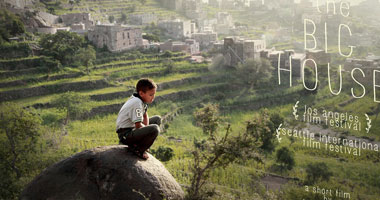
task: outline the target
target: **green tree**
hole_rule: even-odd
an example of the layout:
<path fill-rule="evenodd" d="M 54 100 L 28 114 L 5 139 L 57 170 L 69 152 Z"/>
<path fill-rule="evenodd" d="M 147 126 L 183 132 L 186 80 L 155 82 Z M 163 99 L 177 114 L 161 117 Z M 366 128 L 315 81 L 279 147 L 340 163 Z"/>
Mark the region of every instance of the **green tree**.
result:
<path fill-rule="evenodd" d="M 174 62 L 170 59 L 165 59 L 162 63 L 162 64 L 165 68 L 164 74 L 168 74 L 173 72 L 174 66 Z"/>
<path fill-rule="evenodd" d="M 210 137 L 214 137 L 215 132 L 216 133 L 219 123 L 221 119 L 218 115 L 219 115 L 218 106 L 213 104 L 205 104 L 203 108 L 197 109 L 194 114 L 194 117 L 196 120 L 197 125 L 201 127 L 203 131 L 203 133 L 210 136 Z"/>
<path fill-rule="evenodd" d="M 306 172 L 307 174 L 306 179 L 306 183 L 311 185 L 319 181 L 328 181 L 331 176 L 332 176 L 332 172 L 331 172 L 326 164 L 322 162 L 319 162 L 315 163 L 309 163 L 306 168 Z"/>
<path fill-rule="evenodd" d="M 81 116 L 83 114 L 89 111 L 90 109 L 89 107 L 84 104 L 89 101 L 89 97 L 87 96 L 82 95 L 78 93 L 70 91 L 62 94 L 56 97 L 52 100 L 52 104 L 60 110 L 65 112 L 66 114 L 65 120 L 63 126 L 67 125 L 70 119 Z"/>
<path fill-rule="evenodd" d="M 174 156 L 173 149 L 172 149 L 169 147 L 167 147 L 159 146 L 157 150 L 152 149 L 152 154 L 158 159 L 161 161 L 165 162 L 168 161 Z"/>
<path fill-rule="evenodd" d="M 380 112 L 380 105 L 379 103 L 374 111 L 376 114 L 376 118 L 375 116 L 374 122 L 376 122 L 379 114 Z"/>
<path fill-rule="evenodd" d="M 75 33 L 64 31 L 59 31 L 54 34 L 47 34 L 42 36 L 39 45 L 43 48 L 42 53 L 44 55 L 49 56 L 59 61 L 64 65 L 73 63 L 73 59 L 80 49 L 84 46 L 85 42 L 83 37 Z"/>
<path fill-rule="evenodd" d="M 9 42 L 9 38 L 25 33 L 25 29 L 24 25 L 19 17 L 17 16 L 5 9 L 0 9 L 0 44 L 6 41 Z"/>
<path fill-rule="evenodd" d="M 130 13 L 132 13 L 136 11 L 136 7 L 137 7 L 135 3 L 133 3 L 128 9 Z"/>
<path fill-rule="evenodd" d="M 49 13 L 54 15 L 55 13 L 55 8 L 53 7 L 49 7 L 48 9 Z"/>
<path fill-rule="evenodd" d="M 222 54 L 218 54 L 214 56 L 210 65 L 210 69 L 213 71 L 219 72 L 222 71 L 224 72 L 227 68 L 227 66 L 225 64 L 225 60 L 223 55 Z"/>
<path fill-rule="evenodd" d="M 120 21 L 124 23 L 128 22 L 127 21 L 127 15 L 124 13 L 122 13 L 121 16 Z"/>
<path fill-rule="evenodd" d="M 264 152 L 269 153 L 273 152 L 275 148 L 276 130 L 281 123 L 283 122 L 283 118 L 276 113 L 274 114 L 270 114 L 267 109 L 264 109 L 260 111 L 260 117 L 256 117 L 251 120 L 251 127 L 253 131 L 257 133 L 257 135 L 261 142 L 262 143 L 260 147 Z"/>
<path fill-rule="evenodd" d="M 109 22 L 112 23 L 114 22 L 115 18 L 113 15 L 110 15 L 108 18 Z"/>
<path fill-rule="evenodd" d="M 257 84 L 260 82 L 262 82 L 270 79 L 272 75 L 273 69 L 273 68 L 269 61 L 264 59 L 261 60 L 249 59 L 243 64 L 239 64 L 237 68 L 238 75 L 239 77 L 238 78 L 244 82 L 242 83 L 249 85 L 251 89 L 252 88 Z"/>
<path fill-rule="evenodd" d="M 276 162 L 280 163 L 282 169 L 285 169 L 290 170 L 294 167 L 295 163 L 293 152 L 292 152 L 286 147 L 282 147 L 281 149 L 277 150 L 276 155 Z"/>
<path fill-rule="evenodd" d="M 151 41 L 160 42 L 160 40 L 158 36 L 153 34 L 148 34 L 150 33 L 143 35 L 143 39 L 145 39 Z"/>
<path fill-rule="evenodd" d="M 314 88 L 316 79 L 315 72 L 309 67 L 305 67 L 304 69 L 304 73 L 305 83 L 306 87 L 310 88 Z M 308 94 L 316 94 L 318 91 L 318 86 L 316 89 L 311 92 L 311 91 L 305 89 L 305 93 Z M 318 80 L 317 85 L 319 85 L 319 81 Z M 324 71 L 328 71 L 326 70 L 321 70 Z"/>
<path fill-rule="evenodd" d="M 78 66 L 80 65 L 84 65 L 86 68 L 86 72 L 89 76 L 90 68 L 93 64 L 93 62 L 96 58 L 96 52 L 92 45 L 88 45 L 87 48 L 80 48 L 75 56 L 74 60 L 76 65 Z"/>
<path fill-rule="evenodd" d="M 199 116 L 203 119 L 198 121 L 202 124 L 203 131 L 209 134 L 207 138 L 208 139 L 199 141 L 195 138 L 194 143 L 194 150 L 191 152 L 193 156 L 191 167 L 192 174 L 190 179 L 191 185 L 187 191 L 186 200 L 201 200 L 210 198 L 214 193 L 207 185 L 208 178 L 213 170 L 219 168 L 228 166 L 231 163 L 238 160 L 252 159 L 261 162 L 261 158 L 259 152 L 262 152 L 259 148 L 260 142 L 257 138 L 257 133 L 251 128 L 251 124 L 247 122 L 246 131 L 235 136 L 231 136 L 231 130 L 230 125 L 227 125 L 225 134 L 217 134 L 216 129 L 219 125 L 215 123 L 219 121 L 217 114 L 218 113 L 217 106 L 211 104 L 210 103 L 194 113 L 194 116 Z M 212 115 L 212 117 L 208 117 L 206 113 Z"/>
<path fill-rule="evenodd" d="M 173 53 L 171 51 L 167 50 L 160 56 L 164 57 L 169 58 L 173 56 Z"/>
<path fill-rule="evenodd" d="M 35 114 L 26 109 L 20 107 L 13 103 L 4 103 L 0 105 L 0 186 L 0 199 L 15 199 L 21 190 L 24 184 L 22 178 L 29 175 L 35 168 L 36 160 L 36 156 L 39 151 L 39 144 L 41 119 Z"/>

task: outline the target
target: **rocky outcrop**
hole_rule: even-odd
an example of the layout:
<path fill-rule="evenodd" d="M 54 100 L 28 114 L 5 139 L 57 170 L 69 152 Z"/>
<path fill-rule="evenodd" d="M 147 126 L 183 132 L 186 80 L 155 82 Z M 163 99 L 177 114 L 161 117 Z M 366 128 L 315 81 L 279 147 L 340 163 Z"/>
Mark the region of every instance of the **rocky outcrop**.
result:
<path fill-rule="evenodd" d="M 23 9 L 28 6 L 32 6 L 33 4 L 37 2 L 38 1 L 32 0 L 2 0 L 1 2 L 0 0 L 0 4 L 1 6 L 12 7 L 19 8 Z"/>
<path fill-rule="evenodd" d="M 99 147 L 89 150 L 84 151 L 57 163 L 45 170 L 26 186 L 20 197 L 21 200 L 30 200 L 49 199 L 53 200 L 74 199 L 86 199 L 90 200 L 105 199 L 115 200 L 122 199 L 139 200 L 148 199 L 152 200 L 171 199 L 184 199 L 184 193 L 180 186 L 162 164 L 162 163 L 151 155 L 148 160 L 144 161 L 126 151 L 126 146 L 122 145 Z"/>

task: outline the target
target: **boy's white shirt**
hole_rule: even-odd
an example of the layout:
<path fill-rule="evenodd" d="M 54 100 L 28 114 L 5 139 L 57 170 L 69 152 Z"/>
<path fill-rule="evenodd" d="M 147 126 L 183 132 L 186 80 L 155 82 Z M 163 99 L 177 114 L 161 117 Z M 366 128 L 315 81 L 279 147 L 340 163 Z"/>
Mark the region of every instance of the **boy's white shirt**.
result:
<path fill-rule="evenodd" d="M 143 116 L 145 112 L 145 108 L 146 106 L 144 102 L 139 98 L 133 95 L 124 103 L 124 104 L 120 110 L 116 121 L 116 131 L 120 128 L 135 128 L 135 123 L 138 122 L 143 122 Z"/>

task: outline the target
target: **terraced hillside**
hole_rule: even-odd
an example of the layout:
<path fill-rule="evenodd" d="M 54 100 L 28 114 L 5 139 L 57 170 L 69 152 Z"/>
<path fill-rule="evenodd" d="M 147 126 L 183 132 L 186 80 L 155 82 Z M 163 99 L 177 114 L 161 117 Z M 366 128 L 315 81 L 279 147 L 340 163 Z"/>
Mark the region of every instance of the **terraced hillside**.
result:
<path fill-rule="evenodd" d="M 242 87 L 240 80 L 228 71 L 209 71 L 209 64 L 205 63 L 196 64 L 186 61 L 186 55 L 178 53 L 169 58 L 161 54 L 140 54 L 136 57 L 130 57 L 128 52 L 119 54 L 100 53 L 90 72 L 72 68 L 63 69 L 57 72 L 48 72 L 39 66 L 30 68 L 22 58 L 8 65 L 5 60 L 1 66 L 0 95 L 0 102 L 14 102 L 25 108 L 33 107 L 41 117 L 44 125 L 48 130 L 45 136 L 50 142 L 45 157 L 53 157 L 55 161 L 86 149 L 98 146 L 117 144 L 118 140 L 115 130 L 115 122 L 119 109 L 132 93 L 136 81 L 142 77 L 151 77 L 158 85 L 158 90 L 154 104 L 149 107 L 149 115 L 163 115 L 163 131 L 152 147 L 153 150 L 164 147 L 173 149 L 174 157 L 165 163 L 166 167 L 185 188 L 190 185 L 191 172 L 190 167 L 192 157 L 189 153 L 195 139 L 200 140 L 206 138 L 200 127 L 195 125 L 193 112 L 205 103 L 217 103 L 225 122 L 230 123 L 235 134 L 243 131 L 247 121 L 257 114 L 260 109 L 266 107 L 272 113 L 276 112 L 285 118 L 285 126 L 292 123 L 292 108 L 297 100 L 324 109 L 353 111 L 359 108 L 370 116 L 374 123 L 370 133 L 350 131 L 344 136 L 371 140 L 376 142 L 380 140 L 378 134 L 380 127 L 375 114 L 370 112 L 376 106 L 369 97 L 359 100 L 354 100 L 348 95 L 331 97 L 326 85 L 313 95 L 306 92 L 301 83 L 294 87 L 276 87 L 271 83 L 252 88 Z M 342 182 L 349 183 L 343 188 L 355 194 L 366 194 L 360 196 L 366 199 L 376 199 L 380 193 L 378 185 L 380 172 L 378 167 L 379 153 L 363 150 L 363 156 L 339 155 L 333 152 L 316 153 L 303 145 L 302 140 L 293 141 L 284 137 L 281 143 L 276 143 L 276 149 L 286 146 L 294 149 L 296 167 L 290 171 L 277 171 L 274 153 L 265 156 L 264 163 L 258 163 L 253 160 L 248 160 L 241 163 L 234 163 L 222 169 L 217 169 L 211 173 L 209 181 L 218 194 L 215 199 L 235 198 L 250 199 L 252 195 L 264 198 L 271 198 L 266 196 L 264 186 L 268 188 L 284 188 L 285 195 L 303 194 L 297 186 L 289 186 L 290 182 L 300 185 L 305 177 L 305 167 L 316 160 L 322 160 L 327 163 L 334 176 L 329 182 L 318 184 L 330 184 L 341 187 Z M 91 99 L 85 104 L 90 108 L 88 112 L 72 120 L 66 127 L 61 127 L 65 113 L 51 104 L 52 99 L 68 91 L 74 91 L 87 96 Z M 342 169 L 342 161 L 351 163 Z M 338 133 L 340 129 L 326 129 Z M 346 173 L 354 174 L 347 178 Z M 373 177 L 368 180 L 363 177 Z"/>
<path fill-rule="evenodd" d="M 144 1 L 134 0 L 115 0 L 117 1 L 109 0 L 103 0 L 99 1 L 89 0 L 81 0 L 79 4 L 68 4 L 66 0 L 61 3 L 63 6 L 55 11 L 57 15 L 68 13 L 74 13 L 89 12 L 94 19 L 103 22 L 108 22 L 108 16 L 114 16 L 116 20 L 121 18 L 122 13 L 130 14 L 135 13 L 153 13 L 160 19 L 169 19 L 173 17 L 178 18 L 184 18 L 184 16 L 174 11 L 169 10 L 164 8 L 155 0 L 148 0 Z"/>

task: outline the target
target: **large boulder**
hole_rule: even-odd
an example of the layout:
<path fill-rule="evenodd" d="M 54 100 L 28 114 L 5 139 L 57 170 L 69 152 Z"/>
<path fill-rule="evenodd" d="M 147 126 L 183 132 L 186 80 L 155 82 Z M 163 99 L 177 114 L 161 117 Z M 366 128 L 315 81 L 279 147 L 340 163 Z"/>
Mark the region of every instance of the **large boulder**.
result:
<path fill-rule="evenodd" d="M 21 200 L 34 200 L 47 199 L 51 200 L 84 199 L 92 200 L 103 199 L 118 200 L 116 199 L 131 200 L 143 200 L 148 199 L 152 200 L 163 199 L 184 199 L 184 193 L 180 186 L 172 176 L 165 168 L 161 162 L 149 154 L 149 159 L 145 161 L 128 152 L 125 145 L 99 147 L 81 152 L 61 161 L 46 169 L 30 183 L 25 188 L 20 197 Z"/>

